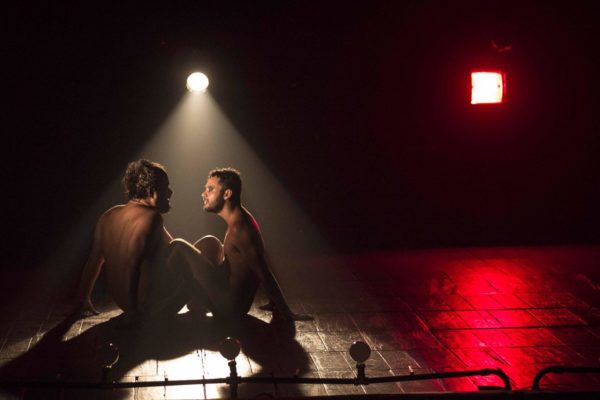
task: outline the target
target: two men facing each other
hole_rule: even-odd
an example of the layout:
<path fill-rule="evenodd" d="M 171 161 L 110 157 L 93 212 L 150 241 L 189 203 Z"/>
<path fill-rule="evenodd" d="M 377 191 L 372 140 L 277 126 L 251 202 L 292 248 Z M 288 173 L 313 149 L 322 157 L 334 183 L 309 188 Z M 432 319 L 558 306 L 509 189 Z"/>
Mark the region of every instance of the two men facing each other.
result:
<path fill-rule="evenodd" d="M 313 319 L 308 316 L 294 314 L 290 309 L 278 284 L 267 262 L 263 240 L 257 222 L 241 202 L 242 181 L 239 172 L 230 168 L 215 169 L 209 173 L 202 196 L 204 210 L 218 214 L 228 225 L 223 244 L 215 236 L 205 236 L 193 244 L 181 239 L 174 239 L 165 227 L 162 215 L 170 210 L 170 198 L 172 194 L 167 173 L 162 165 L 146 160 L 130 162 L 122 181 L 128 201 L 124 204 L 115 206 L 106 211 L 97 222 L 90 254 L 84 267 L 78 290 L 77 314 L 98 314 L 91 301 L 91 293 L 102 268 L 106 269 L 108 288 L 115 302 L 124 312 L 122 318 L 129 322 L 175 314 L 186 304 L 193 311 L 211 311 L 214 316 L 225 318 L 238 317 L 248 312 L 261 284 L 269 299 L 269 308 L 287 320 L 300 320 Z"/>

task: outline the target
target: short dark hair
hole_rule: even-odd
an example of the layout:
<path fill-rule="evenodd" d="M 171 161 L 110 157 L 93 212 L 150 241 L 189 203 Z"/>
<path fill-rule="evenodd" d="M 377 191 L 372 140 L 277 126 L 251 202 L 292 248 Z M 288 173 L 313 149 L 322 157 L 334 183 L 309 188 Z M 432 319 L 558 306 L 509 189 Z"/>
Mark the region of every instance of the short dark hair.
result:
<path fill-rule="evenodd" d="M 166 178 L 167 174 L 165 169 L 161 164 L 144 159 L 130 162 L 127 167 L 125 174 L 121 182 L 124 188 L 126 197 L 128 200 L 135 199 L 144 199 L 152 196 L 156 191 L 158 184 L 158 180 L 161 178 Z"/>
<path fill-rule="evenodd" d="M 242 181 L 240 172 L 233 168 L 229 167 L 223 168 L 217 168 L 210 171 L 208 175 L 209 178 L 213 177 L 217 177 L 223 189 L 230 189 L 232 192 L 231 202 L 235 205 L 240 205 L 241 201 Z"/>

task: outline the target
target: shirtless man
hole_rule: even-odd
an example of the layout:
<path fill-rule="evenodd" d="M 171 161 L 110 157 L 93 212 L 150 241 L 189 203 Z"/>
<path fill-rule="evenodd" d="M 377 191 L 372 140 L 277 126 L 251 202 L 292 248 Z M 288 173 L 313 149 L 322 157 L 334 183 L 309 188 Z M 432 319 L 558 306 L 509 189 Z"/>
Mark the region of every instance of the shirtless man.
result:
<path fill-rule="evenodd" d="M 229 245 L 225 246 L 225 257 L 222 243 L 214 236 L 206 236 L 193 245 L 181 239 L 173 239 L 164 226 L 161 214 L 169 212 L 171 192 L 167 173 L 161 165 L 147 160 L 139 160 L 129 164 L 122 182 L 128 199 L 126 204 L 113 207 L 103 214 L 96 225 L 91 252 L 83 270 L 78 291 L 76 314 L 83 315 L 98 314 L 91 301 L 91 293 L 102 268 L 106 269 L 109 290 L 116 304 L 124 311 L 123 322 L 134 322 L 147 317 L 157 317 L 177 313 L 187 302 L 192 306 L 201 303 L 216 315 L 229 316 L 248 312 L 259 281 L 239 265 L 257 265 L 253 258 L 247 263 L 240 264 L 238 254 L 232 255 L 236 262 L 231 274 L 226 262 Z M 293 320 L 295 316 L 287 306 L 276 282 L 264 263 L 264 267 L 258 275 L 270 294 L 284 317 Z M 253 257 L 253 252 L 260 248 L 243 243 L 244 254 Z"/>
<path fill-rule="evenodd" d="M 218 214 L 228 225 L 223 244 L 214 242 L 214 238 L 203 247 L 217 248 L 221 258 L 218 263 L 212 266 L 212 275 L 206 272 L 203 276 L 210 276 L 212 280 L 204 285 L 207 298 L 203 299 L 206 306 L 212 311 L 224 315 L 244 315 L 249 311 L 260 284 L 264 289 L 269 299 L 269 304 L 265 308 L 288 320 L 313 320 L 310 316 L 294 314 L 288 306 L 280 287 L 267 263 L 264 245 L 259 227 L 255 219 L 241 204 L 241 194 L 242 184 L 239 172 L 231 168 L 210 170 L 202 196 L 204 210 Z M 197 266 L 194 271 L 203 269 L 197 264 L 203 262 L 187 245 L 179 247 L 180 255 L 187 259 L 188 263 Z"/>
<path fill-rule="evenodd" d="M 102 268 L 106 268 L 108 288 L 114 300 L 128 318 L 132 319 L 144 315 L 167 313 L 175 313 L 184 305 L 189 293 L 189 285 L 186 284 L 185 273 L 180 266 L 168 264 L 172 237 L 164 227 L 161 214 L 169 212 L 171 191 L 167 174 L 161 165 L 147 160 L 138 160 L 130 163 L 122 180 L 128 202 L 111 208 L 100 217 L 95 228 L 92 248 L 82 274 L 78 290 L 76 313 L 82 315 L 98 314 L 91 301 L 91 293 Z"/>

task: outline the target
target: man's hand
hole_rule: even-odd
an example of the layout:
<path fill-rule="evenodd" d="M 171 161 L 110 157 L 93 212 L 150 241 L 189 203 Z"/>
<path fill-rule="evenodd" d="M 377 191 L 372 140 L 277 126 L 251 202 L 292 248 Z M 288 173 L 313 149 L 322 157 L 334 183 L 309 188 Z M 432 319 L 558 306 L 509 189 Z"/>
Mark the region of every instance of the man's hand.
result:
<path fill-rule="evenodd" d="M 296 314 L 292 312 L 291 312 L 287 315 L 283 317 L 290 321 L 312 321 L 315 319 L 310 315 Z"/>
<path fill-rule="evenodd" d="M 266 311 L 269 311 L 273 313 L 273 317 L 277 319 L 282 319 L 288 321 L 311 321 L 315 319 L 309 315 L 296 314 L 292 312 L 292 311 L 288 309 L 284 312 L 280 312 L 272 301 L 267 302 L 269 303 L 259 306 L 259 309 Z"/>
<path fill-rule="evenodd" d="M 92 303 L 90 298 L 79 300 L 73 311 L 72 315 L 78 318 L 84 318 L 100 314 L 100 312 L 96 310 Z"/>
<path fill-rule="evenodd" d="M 261 306 L 259 306 L 259 310 L 260 309 L 264 311 L 274 312 L 276 308 L 273 302 L 270 301 L 270 302 Z"/>
<path fill-rule="evenodd" d="M 300 314 L 293 313 L 290 309 L 285 312 L 280 312 L 276 309 L 272 310 L 274 320 L 281 320 L 289 322 L 300 321 L 310 321 L 314 320 L 313 316 Z"/>

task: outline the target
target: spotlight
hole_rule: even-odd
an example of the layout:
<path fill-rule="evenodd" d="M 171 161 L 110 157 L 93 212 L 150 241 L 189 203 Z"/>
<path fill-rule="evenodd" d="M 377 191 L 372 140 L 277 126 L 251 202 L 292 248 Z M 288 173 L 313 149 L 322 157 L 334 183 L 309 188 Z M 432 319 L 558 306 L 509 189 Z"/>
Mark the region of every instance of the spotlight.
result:
<path fill-rule="evenodd" d="M 187 89 L 191 92 L 205 92 L 209 84 L 208 77 L 204 74 L 200 72 L 193 72 L 187 79 L 187 85 L 186 83 Z"/>

